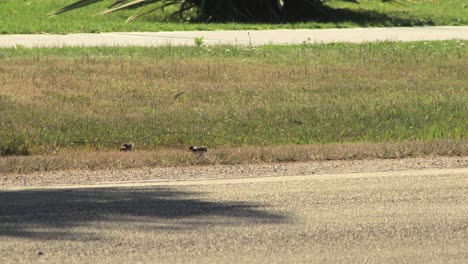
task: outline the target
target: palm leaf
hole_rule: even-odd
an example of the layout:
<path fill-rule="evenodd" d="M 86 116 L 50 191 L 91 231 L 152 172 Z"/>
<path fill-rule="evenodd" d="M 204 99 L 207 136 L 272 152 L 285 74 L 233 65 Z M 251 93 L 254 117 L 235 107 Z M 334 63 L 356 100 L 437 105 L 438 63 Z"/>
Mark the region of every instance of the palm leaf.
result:
<path fill-rule="evenodd" d="M 48 14 L 49 16 L 53 16 L 66 12 L 79 8 L 93 4 L 104 0 L 80 0 L 69 5 L 54 11 Z"/>
<path fill-rule="evenodd" d="M 151 5 L 147 6 L 141 8 L 126 20 L 125 22 L 129 22 L 133 20 L 146 15 L 154 12 L 158 10 L 163 10 L 165 7 L 177 4 L 177 3 L 181 1 L 175 0 L 171 1 L 159 1 Z"/>
<path fill-rule="evenodd" d="M 146 5 L 155 2 L 163 1 L 161 0 L 154 0 L 150 1 L 146 0 L 135 0 L 128 3 L 126 3 L 110 9 L 108 9 L 99 13 L 100 15 L 105 14 L 106 14 L 121 10 L 126 9 L 140 5 L 144 4 Z"/>

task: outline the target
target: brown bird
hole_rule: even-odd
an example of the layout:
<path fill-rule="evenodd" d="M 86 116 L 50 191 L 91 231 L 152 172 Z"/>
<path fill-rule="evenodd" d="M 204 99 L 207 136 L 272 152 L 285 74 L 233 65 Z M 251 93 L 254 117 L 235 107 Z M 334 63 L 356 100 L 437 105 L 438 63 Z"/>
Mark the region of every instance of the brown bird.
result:
<path fill-rule="evenodd" d="M 134 143 L 123 143 L 120 147 L 120 151 L 131 151 L 134 145 Z"/>
<path fill-rule="evenodd" d="M 206 153 L 208 150 L 209 149 L 205 146 L 192 146 L 188 149 L 192 152 L 195 153 L 203 154 L 201 153 Z"/>

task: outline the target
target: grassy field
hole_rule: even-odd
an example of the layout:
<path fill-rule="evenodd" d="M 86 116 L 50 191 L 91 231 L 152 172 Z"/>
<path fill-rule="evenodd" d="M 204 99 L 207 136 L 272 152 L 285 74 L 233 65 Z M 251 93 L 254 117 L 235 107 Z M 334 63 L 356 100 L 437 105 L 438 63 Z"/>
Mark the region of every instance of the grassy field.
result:
<path fill-rule="evenodd" d="M 86 32 L 131 31 L 162 31 L 240 29 L 304 28 L 356 27 L 379 26 L 404 26 L 427 25 L 468 25 L 468 6 L 464 0 L 399 0 L 394 3 L 368 0 L 362 0 L 360 4 L 353 4 L 335 0 L 325 1 L 330 6 L 336 8 L 344 8 L 353 11 L 346 15 L 336 17 L 332 22 L 316 22 L 285 24 L 244 24 L 240 23 L 214 24 L 184 23 L 177 19 L 169 18 L 170 10 L 152 15 L 130 23 L 123 23 L 134 11 L 124 12 L 105 16 L 95 15 L 107 6 L 109 2 L 101 3 L 53 17 L 48 17 L 47 14 L 56 9 L 75 1 L 73 0 L 60 1 L 44 0 L 27 1 L 3 0 L 0 4 L 0 34 L 57 33 Z"/>
<path fill-rule="evenodd" d="M 466 53 L 466 42 L 448 41 L 444 42 L 354 44 L 246 47 L 79 48 L 43 49 L 0 49 L 0 151 L 4 154 L 24 154 L 51 153 L 65 149 L 117 149 L 120 143 L 134 141 L 139 149 L 171 148 L 182 149 L 193 144 L 205 144 L 212 147 L 273 146 L 342 143 L 367 143 L 448 140 L 463 141 L 467 138 L 468 79 Z"/>

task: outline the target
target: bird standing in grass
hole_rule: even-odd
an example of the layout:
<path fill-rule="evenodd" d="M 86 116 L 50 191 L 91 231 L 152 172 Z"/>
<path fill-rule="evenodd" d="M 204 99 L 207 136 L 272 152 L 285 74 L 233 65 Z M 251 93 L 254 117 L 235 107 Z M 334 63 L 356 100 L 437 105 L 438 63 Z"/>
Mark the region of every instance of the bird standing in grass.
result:
<path fill-rule="evenodd" d="M 131 151 L 134 145 L 134 143 L 123 143 L 120 147 L 120 151 Z"/>
<path fill-rule="evenodd" d="M 208 150 L 209 149 L 205 146 L 191 146 L 189 149 L 192 153 L 203 154 L 207 152 Z"/>

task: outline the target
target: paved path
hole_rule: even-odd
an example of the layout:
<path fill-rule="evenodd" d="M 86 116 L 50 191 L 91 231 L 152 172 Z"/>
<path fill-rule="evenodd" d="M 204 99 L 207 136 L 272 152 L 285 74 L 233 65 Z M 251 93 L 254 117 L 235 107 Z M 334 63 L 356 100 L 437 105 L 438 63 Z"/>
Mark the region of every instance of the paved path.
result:
<path fill-rule="evenodd" d="M 126 183 L 122 184 L 112 183 L 88 186 L 55 186 L 51 188 L 20 188 L 0 191 L 0 263 L 7 263 L 177 263 L 468 263 L 468 168 L 390 172 L 272 177 L 264 178 Z"/>
<path fill-rule="evenodd" d="M 90 34 L 50 35 L 45 34 L 37 35 L 0 35 L 0 47 L 14 47 L 19 45 L 27 47 L 50 47 L 73 46 L 149 46 L 172 45 L 195 45 L 195 38 L 203 37 L 205 44 L 213 45 L 222 44 L 240 44 L 249 45 L 282 44 L 319 43 L 348 42 L 355 43 L 383 41 L 422 41 L 459 39 L 468 40 L 468 26 L 442 26 L 436 27 L 361 28 L 341 29 L 285 30 L 241 31 L 197 31 L 175 32 L 156 32 L 152 33 L 136 32 L 118 32 L 112 33 Z"/>

